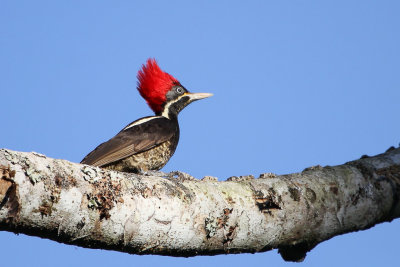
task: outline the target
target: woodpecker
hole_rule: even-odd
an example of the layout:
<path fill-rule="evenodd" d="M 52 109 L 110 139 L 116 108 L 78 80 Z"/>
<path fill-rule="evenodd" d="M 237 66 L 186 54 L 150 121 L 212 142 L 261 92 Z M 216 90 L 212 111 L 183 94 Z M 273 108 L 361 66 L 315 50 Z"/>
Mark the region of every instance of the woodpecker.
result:
<path fill-rule="evenodd" d="M 82 160 L 81 163 L 119 171 L 141 173 L 149 171 L 160 170 L 169 160 L 174 153 L 178 143 L 180 133 L 178 121 L 178 113 L 189 104 L 194 101 L 212 96 L 210 93 L 191 93 L 176 79 L 171 75 L 161 70 L 155 59 L 148 59 L 147 61 L 138 72 L 137 76 L 138 80 L 137 89 L 142 97 L 145 99 L 150 108 L 154 111 L 155 115 L 141 118 L 129 124 L 110 140 L 99 145 Z"/>

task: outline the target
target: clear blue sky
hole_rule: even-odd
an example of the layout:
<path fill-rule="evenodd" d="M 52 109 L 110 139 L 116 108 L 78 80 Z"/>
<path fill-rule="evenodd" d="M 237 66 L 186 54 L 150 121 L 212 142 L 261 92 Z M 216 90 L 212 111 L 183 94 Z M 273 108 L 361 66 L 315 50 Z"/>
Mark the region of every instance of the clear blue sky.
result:
<path fill-rule="evenodd" d="M 0 0 L 0 84 L 1 114 L 0 147 L 23 151 L 37 151 L 48 156 L 77 162 L 98 144 L 110 138 L 128 123 L 151 112 L 136 90 L 136 72 L 148 57 L 155 57 L 162 68 L 176 77 L 185 87 L 194 92 L 212 92 L 214 97 L 191 104 L 180 115 L 181 139 L 176 152 L 163 171 L 181 170 L 200 178 L 208 174 L 223 180 L 230 176 L 274 172 L 280 174 L 295 172 L 312 165 L 334 165 L 358 158 L 364 154 L 375 155 L 400 142 L 400 1 L 139 1 L 18 1 Z M 238 266 L 249 265 L 288 266 L 275 251 L 252 255 L 237 255 L 191 258 L 187 259 L 155 256 L 140 256 L 68 246 L 39 238 L 0 232 L 1 266 L 103 266 Z M 398 266 L 399 219 L 361 232 L 336 237 L 317 246 L 300 266 Z"/>

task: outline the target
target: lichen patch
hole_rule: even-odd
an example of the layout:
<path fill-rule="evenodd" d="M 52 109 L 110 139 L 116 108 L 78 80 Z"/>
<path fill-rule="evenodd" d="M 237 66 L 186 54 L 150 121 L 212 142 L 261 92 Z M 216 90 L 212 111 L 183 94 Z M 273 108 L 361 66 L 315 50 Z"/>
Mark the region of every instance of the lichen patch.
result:
<path fill-rule="evenodd" d="M 271 211 L 276 210 L 280 210 L 281 208 L 278 202 L 278 198 L 276 197 L 274 189 L 273 191 L 269 190 L 269 194 L 265 194 L 261 191 L 256 191 L 255 194 L 255 203 L 259 210 L 264 213 L 272 214 Z"/>
<path fill-rule="evenodd" d="M 4 208 L 8 210 L 6 222 L 11 222 L 18 218 L 20 210 L 20 200 L 18 192 L 18 186 L 13 179 L 15 175 L 15 171 L 11 170 L 9 166 L 0 166 L 0 210 Z"/>
<path fill-rule="evenodd" d="M 288 190 L 290 194 L 290 196 L 293 200 L 298 202 L 299 200 L 300 202 L 300 197 L 301 193 L 300 192 L 297 188 L 289 187 Z"/>

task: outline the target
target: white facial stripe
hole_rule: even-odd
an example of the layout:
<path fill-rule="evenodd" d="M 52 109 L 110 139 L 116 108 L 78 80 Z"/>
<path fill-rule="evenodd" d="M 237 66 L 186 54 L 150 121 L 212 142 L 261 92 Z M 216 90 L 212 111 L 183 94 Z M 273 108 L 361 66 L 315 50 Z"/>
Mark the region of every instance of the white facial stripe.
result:
<path fill-rule="evenodd" d="M 165 117 L 169 119 L 169 109 L 172 103 L 175 103 L 173 102 L 168 102 L 164 107 L 164 108 L 162 112 L 161 116 Z"/>
<path fill-rule="evenodd" d="M 126 130 L 137 125 L 141 124 L 156 118 L 160 118 L 162 116 L 155 116 L 151 117 L 143 118 L 133 122 L 125 127 L 125 128 L 122 129 L 125 130 Z"/>
<path fill-rule="evenodd" d="M 165 105 L 161 115 L 162 116 L 167 118 L 170 119 L 169 116 L 169 109 L 171 105 L 177 102 L 182 98 L 189 95 L 185 94 L 184 94 L 180 96 L 174 100 L 169 102 L 168 101 L 166 105 Z"/>

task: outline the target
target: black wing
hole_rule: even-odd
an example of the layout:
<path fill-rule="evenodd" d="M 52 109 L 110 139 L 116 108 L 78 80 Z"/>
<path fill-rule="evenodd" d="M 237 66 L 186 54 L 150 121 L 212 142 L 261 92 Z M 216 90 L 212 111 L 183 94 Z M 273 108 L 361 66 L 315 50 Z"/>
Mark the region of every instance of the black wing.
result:
<path fill-rule="evenodd" d="M 101 144 L 97 147 L 84 158 L 80 163 L 96 166 L 103 166 L 130 156 L 147 150 L 169 140 L 179 130 L 177 122 L 173 121 L 161 116 L 155 116 L 153 117 L 146 117 L 133 122 L 127 126 L 116 135 L 108 141 Z"/>

